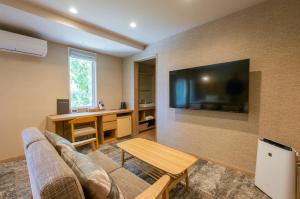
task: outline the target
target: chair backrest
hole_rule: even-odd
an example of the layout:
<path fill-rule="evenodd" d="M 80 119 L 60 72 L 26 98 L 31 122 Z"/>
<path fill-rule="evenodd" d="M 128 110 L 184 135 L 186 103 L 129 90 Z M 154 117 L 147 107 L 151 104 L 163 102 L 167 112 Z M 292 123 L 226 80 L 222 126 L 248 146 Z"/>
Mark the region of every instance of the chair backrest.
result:
<path fill-rule="evenodd" d="M 82 117 L 76 118 L 70 121 L 69 122 L 70 126 L 71 124 L 71 137 L 72 135 L 71 139 L 72 143 L 75 143 L 75 132 L 76 128 L 78 128 L 79 126 L 83 126 L 80 124 L 85 124 L 89 123 L 90 126 L 94 126 L 94 127 L 96 130 L 96 147 L 98 147 L 98 138 L 97 121 L 97 117 L 91 116 L 87 116 L 89 117 Z M 94 124 L 94 125 L 92 124 L 93 122 Z M 93 147 L 94 149 L 94 144 Z M 77 127 L 76 126 L 77 124 Z"/>
<path fill-rule="evenodd" d="M 76 118 L 70 121 L 69 120 L 69 124 L 74 124 L 72 125 L 76 124 L 80 124 L 92 122 L 96 122 L 97 121 L 97 117 L 91 116 L 89 117 L 84 117 Z"/>

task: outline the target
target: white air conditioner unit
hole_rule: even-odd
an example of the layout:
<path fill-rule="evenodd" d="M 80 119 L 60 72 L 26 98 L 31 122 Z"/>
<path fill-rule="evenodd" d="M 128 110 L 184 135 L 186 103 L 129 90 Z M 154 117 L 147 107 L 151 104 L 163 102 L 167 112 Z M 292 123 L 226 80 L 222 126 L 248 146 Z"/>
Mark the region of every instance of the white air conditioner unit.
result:
<path fill-rule="evenodd" d="M 6 31 L 0 30 L 0 51 L 4 51 L 8 52 L 26 54 L 24 55 L 29 55 L 41 57 L 45 57 L 47 54 L 47 41 L 22 35 Z"/>

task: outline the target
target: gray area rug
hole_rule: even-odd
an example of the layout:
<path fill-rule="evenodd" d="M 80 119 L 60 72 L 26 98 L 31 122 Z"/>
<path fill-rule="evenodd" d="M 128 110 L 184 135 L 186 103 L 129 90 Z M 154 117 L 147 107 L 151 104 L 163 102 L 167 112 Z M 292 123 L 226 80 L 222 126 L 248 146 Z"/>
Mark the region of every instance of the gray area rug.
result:
<path fill-rule="evenodd" d="M 24 160 L 19 160 L 17 161 L 13 161 L 5 163 L 0 163 L 0 199 L 26 199 L 30 198 L 31 194 L 29 179 L 28 173 L 27 170 L 26 161 Z"/>
<path fill-rule="evenodd" d="M 270 198 L 257 188 L 255 187 L 253 178 L 239 171 L 233 170 L 217 164 L 203 160 L 199 160 L 193 167 L 189 169 L 189 177 L 190 183 L 188 192 L 186 192 L 185 187 L 183 183 L 178 184 L 170 193 L 170 198 L 173 199 L 268 199 Z M 126 162 L 124 166 L 125 168 L 146 181 L 152 185 L 155 181 L 141 170 L 139 166 L 148 167 L 150 166 L 136 159 L 131 159 Z M 111 158 L 117 163 L 121 164 L 121 153 L 115 143 L 111 143 L 113 144 L 102 145 L 99 150 Z"/>
<path fill-rule="evenodd" d="M 267 199 L 268 197 L 255 187 L 253 178 L 242 173 L 211 162 L 200 160 L 189 170 L 190 188 L 188 192 L 185 191 L 184 184 L 179 184 L 171 191 L 170 196 L 171 199 Z M 6 163 L 0 163 L 0 199 L 30 198 L 31 193 L 28 174 L 25 160 L 19 160 Z M 156 181 L 143 172 L 140 168 L 150 166 L 136 159 L 131 159 L 126 162 L 124 167 L 128 170 L 151 184 Z M 104 153 L 118 163 L 121 163 L 121 157 L 120 150 L 116 147 L 115 143 L 103 145 L 99 150 Z"/>

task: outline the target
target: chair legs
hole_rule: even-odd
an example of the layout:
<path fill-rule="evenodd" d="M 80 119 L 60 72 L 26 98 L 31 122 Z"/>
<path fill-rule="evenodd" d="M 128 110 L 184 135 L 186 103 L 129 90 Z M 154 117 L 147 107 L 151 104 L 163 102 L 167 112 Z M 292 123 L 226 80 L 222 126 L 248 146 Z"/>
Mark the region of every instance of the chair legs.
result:
<path fill-rule="evenodd" d="M 98 130 L 96 133 L 96 147 L 98 150 L 99 145 L 98 140 Z"/>
<path fill-rule="evenodd" d="M 95 142 L 90 143 L 92 144 L 92 150 L 95 151 L 96 150 L 95 143 Z"/>
<path fill-rule="evenodd" d="M 96 136 L 96 140 L 97 141 L 93 142 L 93 147 L 92 145 L 93 149 L 94 150 L 95 150 L 99 148 L 98 137 L 99 136 Z"/>

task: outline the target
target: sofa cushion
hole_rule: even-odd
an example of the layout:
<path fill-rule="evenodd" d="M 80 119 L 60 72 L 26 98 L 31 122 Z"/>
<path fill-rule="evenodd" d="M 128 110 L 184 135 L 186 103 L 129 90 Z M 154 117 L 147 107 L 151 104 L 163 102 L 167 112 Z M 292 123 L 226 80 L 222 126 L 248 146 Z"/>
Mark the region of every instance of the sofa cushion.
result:
<path fill-rule="evenodd" d="M 87 155 L 98 165 L 102 165 L 100 166 L 108 173 L 110 173 L 115 170 L 119 168 L 121 168 L 121 166 L 117 164 L 111 159 L 109 158 L 104 154 L 98 150 L 91 152 Z"/>
<path fill-rule="evenodd" d="M 25 150 L 26 149 L 33 143 L 41 140 L 46 140 L 45 136 L 36 128 L 34 127 L 29 127 L 31 128 L 27 128 L 22 131 L 22 137 Z"/>
<path fill-rule="evenodd" d="M 51 144 L 55 147 L 59 154 L 61 154 L 61 150 L 64 148 L 68 148 L 72 150 L 76 151 L 75 147 L 73 146 L 71 142 L 70 142 L 66 139 L 60 136 L 55 133 L 48 131 L 47 132 L 46 130 L 45 135 Z"/>
<path fill-rule="evenodd" d="M 29 174 L 30 174 L 31 185 L 35 186 L 33 198 L 54 199 L 68 198 L 79 199 L 83 199 L 84 197 L 83 191 L 81 186 L 76 176 L 68 166 L 62 159 L 51 144 L 45 139 L 38 142 L 32 143 L 25 152 Z"/>
<path fill-rule="evenodd" d="M 122 191 L 126 199 L 132 199 L 134 198 L 147 189 L 150 185 L 145 181 L 123 168 L 120 168 L 110 173 L 110 175 Z"/>
<path fill-rule="evenodd" d="M 90 157 L 75 151 L 70 150 L 66 148 L 62 150 L 62 157 L 65 161 L 71 168 L 77 176 L 84 190 L 84 192 L 87 198 L 96 199 L 101 199 L 105 198 L 114 199 L 124 199 L 122 193 L 107 172 L 98 165 L 94 163 Z"/>

